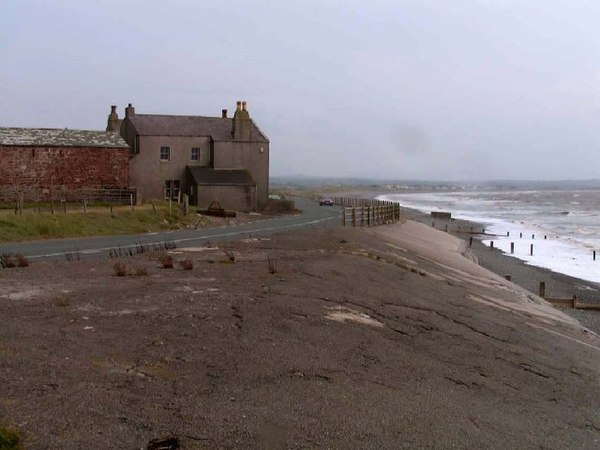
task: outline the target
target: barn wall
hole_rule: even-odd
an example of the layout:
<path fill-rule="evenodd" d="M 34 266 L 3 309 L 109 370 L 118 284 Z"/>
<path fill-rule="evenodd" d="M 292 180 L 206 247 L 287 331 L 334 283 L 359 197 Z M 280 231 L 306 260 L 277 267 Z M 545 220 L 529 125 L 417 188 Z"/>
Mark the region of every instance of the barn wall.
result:
<path fill-rule="evenodd" d="M 85 188 L 120 188 L 129 186 L 129 152 L 127 148 L 71 147 L 32 147 L 0 146 L 0 201 L 14 201 L 17 192 L 23 192 L 26 200 L 42 200 L 50 197 L 51 192 L 55 193 L 65 189 L 71 190 Z"/>

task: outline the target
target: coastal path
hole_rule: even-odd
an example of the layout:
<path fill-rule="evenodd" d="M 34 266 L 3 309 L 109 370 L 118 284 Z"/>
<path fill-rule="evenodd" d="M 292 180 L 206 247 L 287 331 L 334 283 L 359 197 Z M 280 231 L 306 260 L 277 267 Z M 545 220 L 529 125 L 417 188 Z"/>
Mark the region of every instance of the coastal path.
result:
<path fill-rule="evenodd" d="M 129 235 L 117 235 L 68 239 L 60 239 L 28 242 L 0 243 L 0 255 L 8 253 L 24 255 L 29 260 L 60 260 L 70 257 L 80 258 L 96 256 L 106 256 L 117 248 L 125 251 L 138 248 L 142 245 L 150 247 L 168 244 L 183 248 L 206 244 L 208 242 L 226 241 L 258 236 L 265 236 L 278 232 L 316 225 L 332 227 L 340 224 L 340 208 L 318 206 L 315 202 L 302 198 L 295 198 L 297 209 L 303 210 L 301 214 L 281 216 L 247 223 L 226 226 L 202 228 L 191 230 L 180 230 L 164 232 Z"/>

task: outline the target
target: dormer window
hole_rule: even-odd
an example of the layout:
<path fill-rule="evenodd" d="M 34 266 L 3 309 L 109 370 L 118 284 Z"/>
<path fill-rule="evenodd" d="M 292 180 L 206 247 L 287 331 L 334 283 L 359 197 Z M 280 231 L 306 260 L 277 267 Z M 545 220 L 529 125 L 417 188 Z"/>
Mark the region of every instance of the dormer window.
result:
<path fill-rule="evenodd" d="M 160 149 L 160 161 L 169 161 L 170 159 L 170 147 L 168 146 L 161 146 Z"/>

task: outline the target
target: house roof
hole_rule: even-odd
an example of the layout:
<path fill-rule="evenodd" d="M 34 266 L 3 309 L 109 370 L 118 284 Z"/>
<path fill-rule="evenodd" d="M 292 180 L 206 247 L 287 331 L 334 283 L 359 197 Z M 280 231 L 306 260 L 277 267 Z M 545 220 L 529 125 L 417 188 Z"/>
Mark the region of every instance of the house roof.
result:
<path fill-rule="evenodd" d="M 254 186 L 256 183 L 248 171 L 244 169 L 216 169 L 201 167 L 187 166 L 187 169 L 194 179 L 195 183 L 198 185 L 249 185 Z"/>
<path fill-rule="evenodd" d="M 0 128 L 0 146 L 20 146 L 65 147 L 92 147 L 115 148 L 129 148 L 128 144 L 122 139 L 119 133 L 111 132 L 88 130 L 57 129 L 41 128 Z"/>
<path fill-rule="evenodd" d="M 233 141 L 233 130 L 234 118 L 224 118 L 197 116 L 161 115 L 136 114 L 127 118 L 135 129 L 138 135 L 155 136 L 202 136 L 211 137 L 216 141 Z M 267 138 L 251 119 L 251 124 L 249 141 L 254 142 L 268 142 Z"/>

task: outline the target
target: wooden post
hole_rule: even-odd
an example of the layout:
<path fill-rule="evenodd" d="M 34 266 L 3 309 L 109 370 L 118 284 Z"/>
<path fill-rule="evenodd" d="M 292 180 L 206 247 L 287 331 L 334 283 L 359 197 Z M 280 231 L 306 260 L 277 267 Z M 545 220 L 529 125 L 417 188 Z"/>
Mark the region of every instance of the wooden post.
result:
<path fill-rule="evenodd" d="M 514 246 L 515 248 L 514 242 L 511 242 L 510 245 L 510 250 L 511 254 L 514 254 Z"/>
<path fill-rule="evenodd" d="M 365 207 L 363 206 L 361 206 L 361 213 L 360 226 L 363 227 L 364 225 L 364 217 Z"/>
<path fill-rule="evenodd" d="M 510 232 L 508 230 L 506 236 L 509 237 L 510 236 Z"/>
<path fill-rule="evenodd" d="M 133 195 L 131 192 L 130 196 L 130 200 L 131 210 L 134 211 L 134 206 Z"/>
<path fill-rule="evenodd" d="M 494 241 L 490 241 L 490 250 L 493 250 L 494 246 Z"/>
<path fill-rule="evenodd" d="M 535 234 L 532 234 L 532 239 L 535 239 Z"/>
<path fill-rule="evenodd" d="M 352 227 L 356 227 L 356 213 L 354 205 L 352 208 Z"/>
<path fill-rule="evenodd" d="M 342 207 L 342 226 L 345 227 L 346 225 L 346 206 Z"/>
<path fill-rule="evenodd" d="M 371 206 L 367 206 L 367 226 L 371 227 Z"/>
<path fill-rule="evenodd" d="M 469 247 L 471 247 L 473 242 L 473 237 L 471 237 L 473 236 L 469 237 Z"/>
<path fill-rule="evenodd" d="M 520 232 L 519 237 L 522 238 L 522 232 Z"/>
<path fill-rule="evenodd" d="M 22 215 L 23 213 L 23 211 L 24 195 L 22 191 L 19 195 L 19 215 Z"/>
<path fill-rule="evenodd" d="M 593 261 L 597 260 L 596 259 L 596 252 L 594 249 L 593 254 Z"/>
<path fill-rule="evenodd" d="M 543 281 L 542 280 L 539 284 L 539 296 L 543 298 L 545 298 L 545 282 Z"/>
<path fill-rule="evenodd" d="M 183 211 L 184 215 L 187 215 L 189 212 L 189 197 L 187 194 L 183 194 Z"/>
<path fill-rule="evenodd" d="M 534 249 L 534 245 L 532 244 L 530 244 L 530 256 L 533 256 Z"/>
<path fill-rule="evenodd" d="M 572 301 L 572 308 L 577 309 L 578 305 L 577 304 L 577 295 L 575 294 L 573 294 Z"/>
<path fill-rule="evenodd" d="M 83 200 L 83 210 L 84 214 L 87 214 L 87 205 L 86 198 L 84 195 Z"/>

